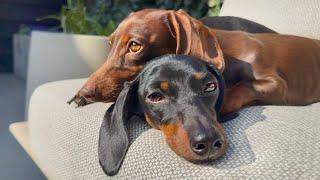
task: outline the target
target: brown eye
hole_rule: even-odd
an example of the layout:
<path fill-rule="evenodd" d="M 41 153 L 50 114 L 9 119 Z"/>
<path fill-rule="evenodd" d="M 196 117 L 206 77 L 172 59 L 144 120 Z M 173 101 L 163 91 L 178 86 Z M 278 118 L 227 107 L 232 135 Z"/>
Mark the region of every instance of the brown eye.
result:
<path fill-rule="evenodd" d="M 209 82 L 205 85 L 204 92 L 212 92 L 216 90 L 216 84 L 213 82 Z"/>
<path fill-rule="evenodd" d="M 154 93 L 153 93 L 148 96 L 147 97 L 148 100 L 153 103 L 158 103 L 164 100 L 165 99 L 164 95 L 160 94 L 162 93 L 156 92 Z"/>
<path fill-rule="evenodd" d="M 129 47 L 130 51 L 130 52 L 134 53 L 138 52 L 141 48 L 142 46 L 136 42 L 131 42 Z"/>

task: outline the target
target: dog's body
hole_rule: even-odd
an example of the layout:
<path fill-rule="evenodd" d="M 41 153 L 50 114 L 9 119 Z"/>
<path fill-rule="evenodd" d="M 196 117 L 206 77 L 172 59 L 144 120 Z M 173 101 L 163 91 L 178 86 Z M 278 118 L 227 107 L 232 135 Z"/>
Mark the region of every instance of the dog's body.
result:
<path fill-rule="evenodd" d="M 219 42 L 219 44 L 224 55 L 225 64 L 224 76 L 227 86 L 225 105 L 223 109 L 223 113 L 231 112 L 236 110 L 245 105 L 254 103 L 263 104 L 288 105 L 306 105 L 315 102 L 320 101 L 320 41 L 296 36 L 268 34 L 249 34 L 241 32 L 235 32 L 215 30 L 215 34 Z"/>
<path fill-rule="evenodd" d="M 205 25 L 211 28 L 223 30 L 227 30 L 232 31 L 236 30 L 243 31 L 251 33 L 276 33 L 275 31 L 270 29 L 267 27 L 249 20 L 237 17 L 231 16 L 207 16 L 209 17 L 204 17 L 199 20 Z"/>
<path fill-rule="evenodd" d="M 126 84 L 117 99 L 116 103 L 110 107 L 107 111 L 100 130 L 99 145 L 99 160 L 102 167 L 108 175 L 114 175 L 119 169 L 130 144 L 127 131 L 128 121 L 132 115 L 137 115 L 141 117 L 145 117 L 146 122 L 154 128 L 161 130 L 170 148 L 178 155 L 190 161 L 196 162 L 216 159 L 223 155 L 226 149 L 226 139 L 223 128 L 218 121 L 220 108 L 222 104 L 224 89 L 224 83 L 220 74 L 213 65 L 203 63 L 198 59 L 189 56 L 177 55 L 168 55 L 157 58 L 147 65 L 140 74 L 131 82 Z"/>
<path fill-rule="evenodd" d="M 238 110 L 243 106 L 253 104 L 304 105 L 319 101 L 320 97 L 320 46 L 317 40 L 294 36 L 273 34 L 254 34 L 238 31 L 228 31 L 213 29 L 205 26 L 199 21 L 191 17 L 182 11 L 152 10 L 144 10 L 132 14 L 120 24 L 111 37 L 112 46 L 108 60 L 102 67 L 91 76 L 89 80 L 76 97 L 76 102 L 84 98 L 86 102 L 99 101 L 108 102 L 114 100 L 120 91 L 125 80 L 133 79 L 142 68 L 146 62 L 152 58 L 165 54 L 183 54 L 197 57 L 208 63 L 214 64 L 223 74 L 226 80 L 227 87 L 224 105 L 222 109 L 223 114 Z"/>

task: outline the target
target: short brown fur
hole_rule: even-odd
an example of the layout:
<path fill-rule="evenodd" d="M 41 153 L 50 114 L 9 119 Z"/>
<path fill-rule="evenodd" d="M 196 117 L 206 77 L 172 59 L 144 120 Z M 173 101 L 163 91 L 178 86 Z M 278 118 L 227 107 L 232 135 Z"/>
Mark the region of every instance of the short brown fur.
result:
<path fill-rule="evenodd" d="M 223 115 L 235 111 L 246 105 L 261 104 L 292 105 L 305 105 L 320 101 L 320 41 L 312 39 L 290 35 L 268 34 L 253 34 L 240 31 L 227 31 L 209 28 L 182 11 L 154 10 L 147 9 L 134 13 L 122 22 L 116 31 L 111 35 L 111 39 L 116 39 L 120 35 L 129 34 L 130 31 L 139 32 L 137 37 L 149 37 L 148 42 L 144 47 L 141 52 L 148 53 L 148 57 L 154 57 L 168 53 L 184 54 L 200 58 L 204 61 L 215 65 L 224 75 L 227 87 L 224 104 L 222 111 Z M 138 61 L 134 54 L 125 54 L 126 44 L 119 45 L 114 43 L 109 54 L 106 64 L 93 74 L 77 95 L 76 102 L 83 97 L 91 101 L 101 101 L 108 102 L 113 101 L 120 91 L 123 82 L 132 79 L 139 71 L 131 71 L 127 74 L 126 66 L 134 67 L 138 64 L 143 65 L 146 61 Z M 144 24 L 135 26 L 134 24 L 139 21 L 144 22 Z"/>

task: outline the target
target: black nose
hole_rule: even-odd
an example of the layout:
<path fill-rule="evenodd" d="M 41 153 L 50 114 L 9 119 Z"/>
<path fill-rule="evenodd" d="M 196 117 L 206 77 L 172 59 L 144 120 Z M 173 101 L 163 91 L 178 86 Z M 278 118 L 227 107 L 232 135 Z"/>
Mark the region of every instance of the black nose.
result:
<path fill-rule="evenodd" d="M 194 152 L 199 155 L 203 155 L 207 153 L 209 150 L 209 143 L 210 145 L 209 139 L 206 135 L 202 134 L 199 134 L 195 136 L 190 139 L 191 149 L 192 147 L 193 152 Z"/>
<path fill-rule="evenodd" d="M 220 138 L 210 138 L 204 134 L 199 134 L 190 139 L 191 148 L 193 152 L 201 156 L 206 154 L 210 151 L 215 151 L 219 150 L 222 146 L 222 144 Z"/>
<path fill-rule="evenodd" d="M 212 146 L 213 144 L 212 149 L 213 152 L 218 150 L 222 147 L 222 143 L 220 139 L 217 139 L 213 142 Z"/>

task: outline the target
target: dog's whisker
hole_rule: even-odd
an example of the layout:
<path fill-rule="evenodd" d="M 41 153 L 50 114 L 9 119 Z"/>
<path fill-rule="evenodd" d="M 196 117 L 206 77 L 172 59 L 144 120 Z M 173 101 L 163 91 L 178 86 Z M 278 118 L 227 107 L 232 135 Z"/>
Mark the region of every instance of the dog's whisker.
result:
<path fill-rule="evenodd" d="M 74 102 L 77 97 L 77 95 L 76 95 L 68 101 L 66 102 L 70 105 L 73 101 Z"/>

